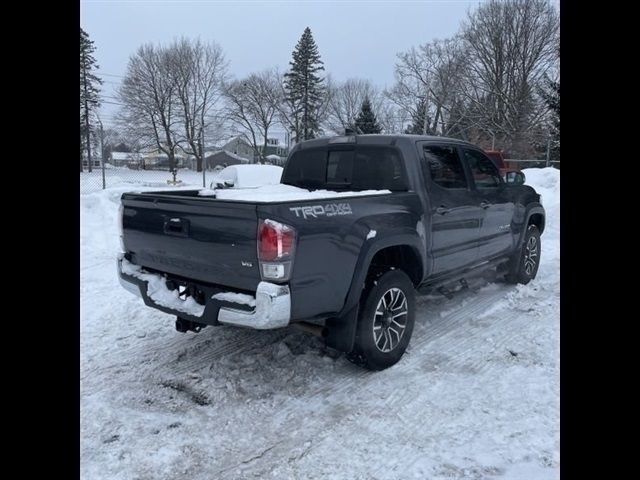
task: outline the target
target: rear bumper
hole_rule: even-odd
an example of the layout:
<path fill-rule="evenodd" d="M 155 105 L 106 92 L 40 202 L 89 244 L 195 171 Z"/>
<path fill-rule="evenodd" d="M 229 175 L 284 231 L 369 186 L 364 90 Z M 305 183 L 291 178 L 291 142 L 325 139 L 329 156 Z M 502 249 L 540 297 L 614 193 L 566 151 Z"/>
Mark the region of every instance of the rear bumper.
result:
<path fill-rule="evenodd" d="M 201 306 L 192 301 L 190 305 L 177 297 L 177 292 L 167 289 L 164 277 L 158 274 L 146 271 L 140 267 L 129 262 L 120 254 L 117 263 L 119 280 L 124 289 L 142 298 L 145 304 L 149 306 L 170 314 L 176 315 L 194 322 L 211 325 L 226 324 L 247 327 L 257 329 L 272 329 L 284 327 L 290 323 L 291 311 L 291 294 L 288 285 L 278 285 L 267 282 L 259 282 L 255 296 L 255 307 L 251 308 L 243 304 L 212 298 L 211 290 L 206 290 L 205 305 Z M 148 288 L 149 282 L 154 284 L 151 293 Z"/>

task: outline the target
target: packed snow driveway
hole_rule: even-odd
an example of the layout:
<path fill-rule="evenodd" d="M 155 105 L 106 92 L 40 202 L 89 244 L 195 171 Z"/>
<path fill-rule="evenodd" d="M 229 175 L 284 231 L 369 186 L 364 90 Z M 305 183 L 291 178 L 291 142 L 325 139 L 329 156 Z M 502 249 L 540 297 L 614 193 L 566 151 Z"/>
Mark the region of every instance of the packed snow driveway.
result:
<path fill-rule="evenodd" d="M 542 239 L 542 261 L 537 279 L 523 288 L 480 279 L 450 299 L 439 296 L 419 297 L 415 330 L 406 356 L 393 368 L 375 373 L 358 368 L 314 338 L 291 328 L 277 331 L 258 331 L 228 327 L 210 327 L 197 334 L 175 332 L 173 317 L 147 307 L 120 287 L 115 271 L 115 256 L 118 250 L 116 219 L 120 188 L 81 196 L 81 475 L 83 479 L 239 479 L 243 478 L 428 479 L 559 479 L 559 171 L 551 169 L 526 170 L 528 182 L 542 194 L 548 223 Z"/>

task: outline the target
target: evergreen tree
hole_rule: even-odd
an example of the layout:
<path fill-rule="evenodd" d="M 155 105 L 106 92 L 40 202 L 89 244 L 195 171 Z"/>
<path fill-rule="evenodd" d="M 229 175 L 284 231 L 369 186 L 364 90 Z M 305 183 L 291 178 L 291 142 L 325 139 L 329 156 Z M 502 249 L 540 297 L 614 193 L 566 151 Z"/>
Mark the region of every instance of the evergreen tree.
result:
<path fill-rule="evenodd" d="M 356 131 L 363 134 L 374 134 L 381 133 L 381 128 L 373 111 L 369 98 L 365 97 L 358 115 L 355 122 Z"/>
<path fill-rule="evenodd" d="M 558 161 L 560 157 L 560 81 L 556 82 L 545 76 L 542 89 L 541 90 L 541 94 L 551 114 L 551 158 Z"/>
<path fill-rule="evenodd" d="M 323 63 L 320 59 L 318 48 L 312 36 L 311 30 L 307 27 L 292 54 L 293 59 L 290 63 L 291 67 L 290 71 L 285 74 L 285 80 L 284 84 L 287 96 L 286 100 L 292 110 L 291 116 L 297 119 L 293 124 L 292 128 L 296 142 L 314 138 L 319 132 L 319 110 L 325 94 L 324 78 L 319 76 L 318 72 L 324 69 Z"/>
<path fill-rule="evenodd" d="M 93 55 L 96 49 L 93 42 L 82 28 L 80 28 L 80 108 L 81 140 L 80 171 L 83 171 L 82 158 L 83 146 L 87 151 L 87 158 L 90 160 L 91 154 L 91 138 L 92 128 L 90 123 L 91 115 L 100 105 L 99 94 L 102 80 L 93 73 L 98 67 L 96 60 Z M 91 160 L 88 163 L 88 169 L 90 173 L 92 169 Z"/>
<path fill-rule="evenodd" d="M 404 133 L 408 134 L 418 134 L 420 135 L 424 133 L 424 126 L 426 111 L 426 102 L 423 98 L 417 102 L 416 111 L 412 113 L 412 124 L 408 126 Z M 429 134 L 429 131 L 426 132 Z"/>

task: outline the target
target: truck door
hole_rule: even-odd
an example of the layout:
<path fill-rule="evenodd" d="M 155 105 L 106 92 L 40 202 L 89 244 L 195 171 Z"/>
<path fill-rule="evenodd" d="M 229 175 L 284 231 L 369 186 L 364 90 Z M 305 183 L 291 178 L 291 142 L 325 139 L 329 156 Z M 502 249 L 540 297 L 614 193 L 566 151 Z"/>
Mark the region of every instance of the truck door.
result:
<path fill-rule="evenodd" d="M 509 197 L 504 181 L 494 163 L 482 152 L 473 148 L 461 147 L 463 158 L 469 169 L 472 179 L 473 193 L 484 211 L 484 217 L 481 224 L 478 248 L 479 259 L 487 259 L 507 253 L 512 249 L 513 243 L 512 223 L 515 205 Z"/>
<path fill-rule="evenodd" d="M 477 248 L 480 232 L 480 226 L 484 213 L 479 200 L 472 190 L 455 145 L 446 144 L 421 143 L 420 146 L 422 150 L 421 165 L 428 197 L 429 197 L 432 218 L 430 233 L 427 237 L 427 252 L 430 252 L 433 260 L 431 273 L 435 276 L 456 270 L 473 264 L 477 259 Z"/>

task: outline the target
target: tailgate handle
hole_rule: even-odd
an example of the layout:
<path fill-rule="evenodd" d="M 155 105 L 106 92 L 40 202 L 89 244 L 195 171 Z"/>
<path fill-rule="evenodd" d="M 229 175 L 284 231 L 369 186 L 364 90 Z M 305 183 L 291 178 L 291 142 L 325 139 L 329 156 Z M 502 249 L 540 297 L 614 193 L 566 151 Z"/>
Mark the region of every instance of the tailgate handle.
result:
<path fill-rule="evenodd" d="M 189 230 L 189 222 L 187 219 L 177 218 L 170 218 L 164 222 L 164 233 L 171 235 L 184 236 L 188 236 Z"/>

